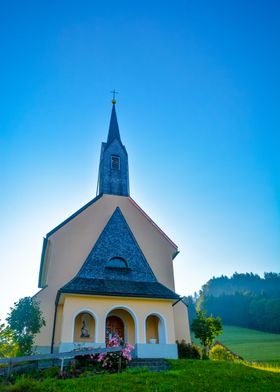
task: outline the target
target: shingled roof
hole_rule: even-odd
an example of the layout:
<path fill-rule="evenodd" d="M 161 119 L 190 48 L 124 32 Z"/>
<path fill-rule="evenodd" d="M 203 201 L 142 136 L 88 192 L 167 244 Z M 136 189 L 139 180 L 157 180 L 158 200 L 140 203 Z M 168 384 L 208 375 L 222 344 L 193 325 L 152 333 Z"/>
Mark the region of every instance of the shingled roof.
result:
<path fill-rule="evenodd" d="M 177 294 L 158 282 L 135 282 L 119 280 L 91 279 L 81 278 L 76 277 L 58 291 L 61 293 L 84 294 L 91 295 L 96 295 L 117 296 L 150 298 L 177 299 L 181 298 Z"/>
<path fill-rule="evenodd" d="M 155 276 L 127 223 L 120 209 L 117 207 L 80 270 L 76 276 L 59 290 L 60 293 L 75 293 L 97 295 L 103 295 L 126 296 L 155 298 L 178 299 L 178 295 L 157 281 Z"/>

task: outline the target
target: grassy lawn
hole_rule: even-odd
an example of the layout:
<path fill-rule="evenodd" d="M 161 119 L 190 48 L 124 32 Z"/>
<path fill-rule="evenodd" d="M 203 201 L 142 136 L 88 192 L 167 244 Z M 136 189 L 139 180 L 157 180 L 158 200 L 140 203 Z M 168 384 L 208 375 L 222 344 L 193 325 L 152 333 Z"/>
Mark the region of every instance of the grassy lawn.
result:
<path fill-rule="evenodd" d="M 221 362 L 211 361 L 180 360 L 176 361 L 171 361 L 172 366 L 171 370 L 165 372 L 155 373 L 144 371 L 125 372 L 121 374 L 108 375 L 110 374 L 96 375 L 75 379 L 62 380 L 48 379 L 40 382 L 36 381 L 31 382 L 23 379 L 20 383 L 11 387 L 2 387 L 1 391 L 32 392 L 66 392 L 70 391 L 79 392 L 89 392 L 108 391 L 117 392 L 126 391 L 133 392 L 142 391 L 161 392 L 165 391 L 180 392 L 184 391 L 235 392 L 246 391 L 251 392 L 276 391 L 280 391 L 280 372 L 277 373 L 251 368 L 238 363 Z"/>
<path fill-rule="evenodd" d="M 226 346 L 235 353 L 241 356 L 246 360 L 251 361 L 255 361 L 275 363 L 280 365 L 280 334 L 273 334 L 245 328 L 223 325 L 223 334 L 216 338 Z M 199 345 L 199 341 L 192 336 L 192 340 L 194 343 Z"/>
<path fill-rule="evenodd" d="M 258 361 L 265 362 L 278 361 L 280 364 L 280 334 L 274 334 L 243 328 L 231 326 L 224 326 L 223 334 L 217 338 L 219 340 L 233 351 L 241 356 L 245 359 L 251 361 Z"/>

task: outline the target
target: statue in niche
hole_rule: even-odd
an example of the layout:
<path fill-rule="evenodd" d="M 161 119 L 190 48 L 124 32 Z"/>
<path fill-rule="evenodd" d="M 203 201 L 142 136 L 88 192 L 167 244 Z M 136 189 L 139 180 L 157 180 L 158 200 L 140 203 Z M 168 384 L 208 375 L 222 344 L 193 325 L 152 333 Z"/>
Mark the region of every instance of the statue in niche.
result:
<path fill-rule="evenodd" d="M 81 332 L 80 337 L 83 338 L 89 338 L 90 336 L 89 329 L 87 328 L 85 320 L 83 320 L 82 323 Z"/>

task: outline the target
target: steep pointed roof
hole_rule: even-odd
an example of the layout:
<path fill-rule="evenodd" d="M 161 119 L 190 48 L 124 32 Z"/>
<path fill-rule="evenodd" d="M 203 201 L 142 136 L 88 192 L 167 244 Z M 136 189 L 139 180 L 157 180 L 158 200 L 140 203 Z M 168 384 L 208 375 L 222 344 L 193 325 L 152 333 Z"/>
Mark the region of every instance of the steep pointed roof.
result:
<path fill-rule="evenodd" d="M 115 138 L 119 140 L 121 142 L 118 123 L 117 118 L 115 106 L 115 103 L 113 102 L 112 110 L 111 115 L 109 129 L 107 141 L 107 144 L 110 144 Z"/>
<path fill-rule="evenodd" d="M 117 279 L 135 281 L 156 281 L 156 278 L 129 227 L 119 207 L 117 207 L 107 224 L 103 230 L 97 241 L 82 267 L 78 273 L 78 277 L 82 278 L 113 279 Z M 116 257 L 123 259 L 126 265 L 126 268 L 112 268 L 108 262 Z"/>
<path fill-rule="evenodd" d="M 119 207 L 117 207 L 79 272 L 74 278 L 59 290 L 60 293 L 74 293 L 98 295 L 109 295 L 141 297 L 175 299 L 179 299 L 178 295 L 157 281 L 157 280 L 127 223 Z"/>

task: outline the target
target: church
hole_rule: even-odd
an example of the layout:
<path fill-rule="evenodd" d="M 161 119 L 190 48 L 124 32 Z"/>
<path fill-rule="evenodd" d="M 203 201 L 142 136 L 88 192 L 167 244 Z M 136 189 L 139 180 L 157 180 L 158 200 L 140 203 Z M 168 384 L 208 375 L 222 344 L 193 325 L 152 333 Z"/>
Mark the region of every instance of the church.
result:
<path fill-rule="evenodd" d="M 128 155 L 120 136 L 116 112 L 116 100 L 113 99 L 107 142 L 101 145 L 97 193 L 96 197 L 48 233 L 44 238 L 39 275 L 39 292 L 33 297 L 39 302 L 46 324 L 36 336 L 35 345 L 38 353 L 63 352 L 85 347 L 105 347 L 110 338 L 117 335 L 124 341 L 134 345 L 134 356 L 141 358 L 178 358 L 176 340 L 190 342 L 190 337 L 187 307 L 175 290 L 173 263 L 178 251 L 178 247 L 141 208 L 130 196 L 129 181 Z"/>

